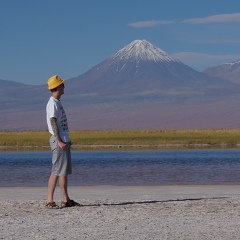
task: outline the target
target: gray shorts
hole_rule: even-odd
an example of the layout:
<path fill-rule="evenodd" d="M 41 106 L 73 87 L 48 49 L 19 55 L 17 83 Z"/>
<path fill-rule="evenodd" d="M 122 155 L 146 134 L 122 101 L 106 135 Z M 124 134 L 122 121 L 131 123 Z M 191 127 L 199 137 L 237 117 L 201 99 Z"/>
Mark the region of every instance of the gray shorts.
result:
<path fill-rule="evenodd" d="M 70 142 L 66 142 L 66 149 L 65 151 L 61 149 L 58 145 L 56 138 L 52 135 L 49 141 L 52 152 L 52 168 L 51 175 L 60 176 L 65 176 L 72 173 L 71 155 L 70 146 L 71 145 Z"/>

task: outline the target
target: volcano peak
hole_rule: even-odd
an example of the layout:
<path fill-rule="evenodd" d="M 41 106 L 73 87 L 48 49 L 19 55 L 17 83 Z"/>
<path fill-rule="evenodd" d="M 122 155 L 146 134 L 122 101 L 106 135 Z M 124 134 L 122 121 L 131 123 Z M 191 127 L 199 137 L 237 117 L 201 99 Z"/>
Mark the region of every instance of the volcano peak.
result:
<path fill-rule="evenodd" d="M 172 57 L 168 54 L 162 50 L 145 40 L 134 40 L 126 46 L 120 50 L 112 56 L 112 60 L 124 60 L 141 61 L 139 60 L 147 61 L 151 60 L 155 62 L 161 61 L 172 62 L 178 62 L 180 61 Z"/>

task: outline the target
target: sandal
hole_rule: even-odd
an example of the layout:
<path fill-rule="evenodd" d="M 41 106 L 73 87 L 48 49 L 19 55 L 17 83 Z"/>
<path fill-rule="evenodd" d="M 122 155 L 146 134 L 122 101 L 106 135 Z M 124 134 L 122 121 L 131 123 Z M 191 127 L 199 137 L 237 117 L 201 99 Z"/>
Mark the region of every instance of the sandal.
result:
<path fill-rule="evenodd" d="M 61 208 L 67 207 L 80 206 L 78 207 L 82 206 L 84 206 L 78 203 L 73 200 L 68 200 L 67 202 L 63 202 L 62 200 L 61 204 Z"/>
<path fill-rule="evenodd" d="M 59 206 L 54 202 L 47 202 L 45 205 L 46 208 L 55 209 L 59 209 Z"/>

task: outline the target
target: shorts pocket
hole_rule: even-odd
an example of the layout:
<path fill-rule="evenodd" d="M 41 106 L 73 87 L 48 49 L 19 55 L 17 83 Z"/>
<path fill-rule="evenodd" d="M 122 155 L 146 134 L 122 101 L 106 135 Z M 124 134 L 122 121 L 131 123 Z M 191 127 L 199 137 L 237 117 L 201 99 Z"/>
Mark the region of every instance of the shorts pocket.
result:
<path fill-rule="evenodd" d="M 57 142 L 55 137 L 53 136 L 52 136 L 49 141 L 52 152 L 53 151 L 57 148 Z"/>

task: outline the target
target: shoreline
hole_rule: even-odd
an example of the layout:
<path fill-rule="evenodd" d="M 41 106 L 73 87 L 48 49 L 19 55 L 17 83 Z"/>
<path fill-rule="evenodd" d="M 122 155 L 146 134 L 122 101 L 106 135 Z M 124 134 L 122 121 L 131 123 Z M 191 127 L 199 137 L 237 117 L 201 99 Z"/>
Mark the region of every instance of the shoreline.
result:
<path fill-rule="evenodd" d="M 209 149 L 238 149 L 240 148 L 240 144 L 231 145 L 227 144 L 122 144 L 96 145 L 92 144 L 94 145 L 71 145 L 72 151 L 86 151 L 91 150 L 95 151 L 100 150 L 98 151 L 104 150 L 108 151 L 113 150 L 181 150 L 179 149 L 186 150 L 199 150 L 204 149 L 202 150 Z M 7 151 L 11 152 L 26 151 L 49 151 L 50 147 L 48 146 L 0 146 L 0 152 L 7 152 Z"/>
<path fill-rule="evenodd" d="M 94 198 L 103 199 L 124 199 L 141 198 L 145 199 L 147 198 L 165 200 L 163 199 L 167 199 L 192 198 L 190 197 L 199 198 L 204 197 L 208 198 L 215 197 L 240 197 L 240 184 L 228 184 L 214 185 L 209 185 L 151 185 L 125 186 L 105 185 L 83 186 L 69 186 L 69 195 L 78 200 L 85 199 L 96 199 Z M 17 187 L 13 186 L 7 187 L 0 187 L 0 201 L 9 200 L 27 200 L 25 201 L 34 200 L 43 200 L 47 193 L 47 187 L 33 187 L 21 186 Z M 56 188 L 55 195 L 56 199 L 60 197 L 60 189 L 58 185 Z"/>

